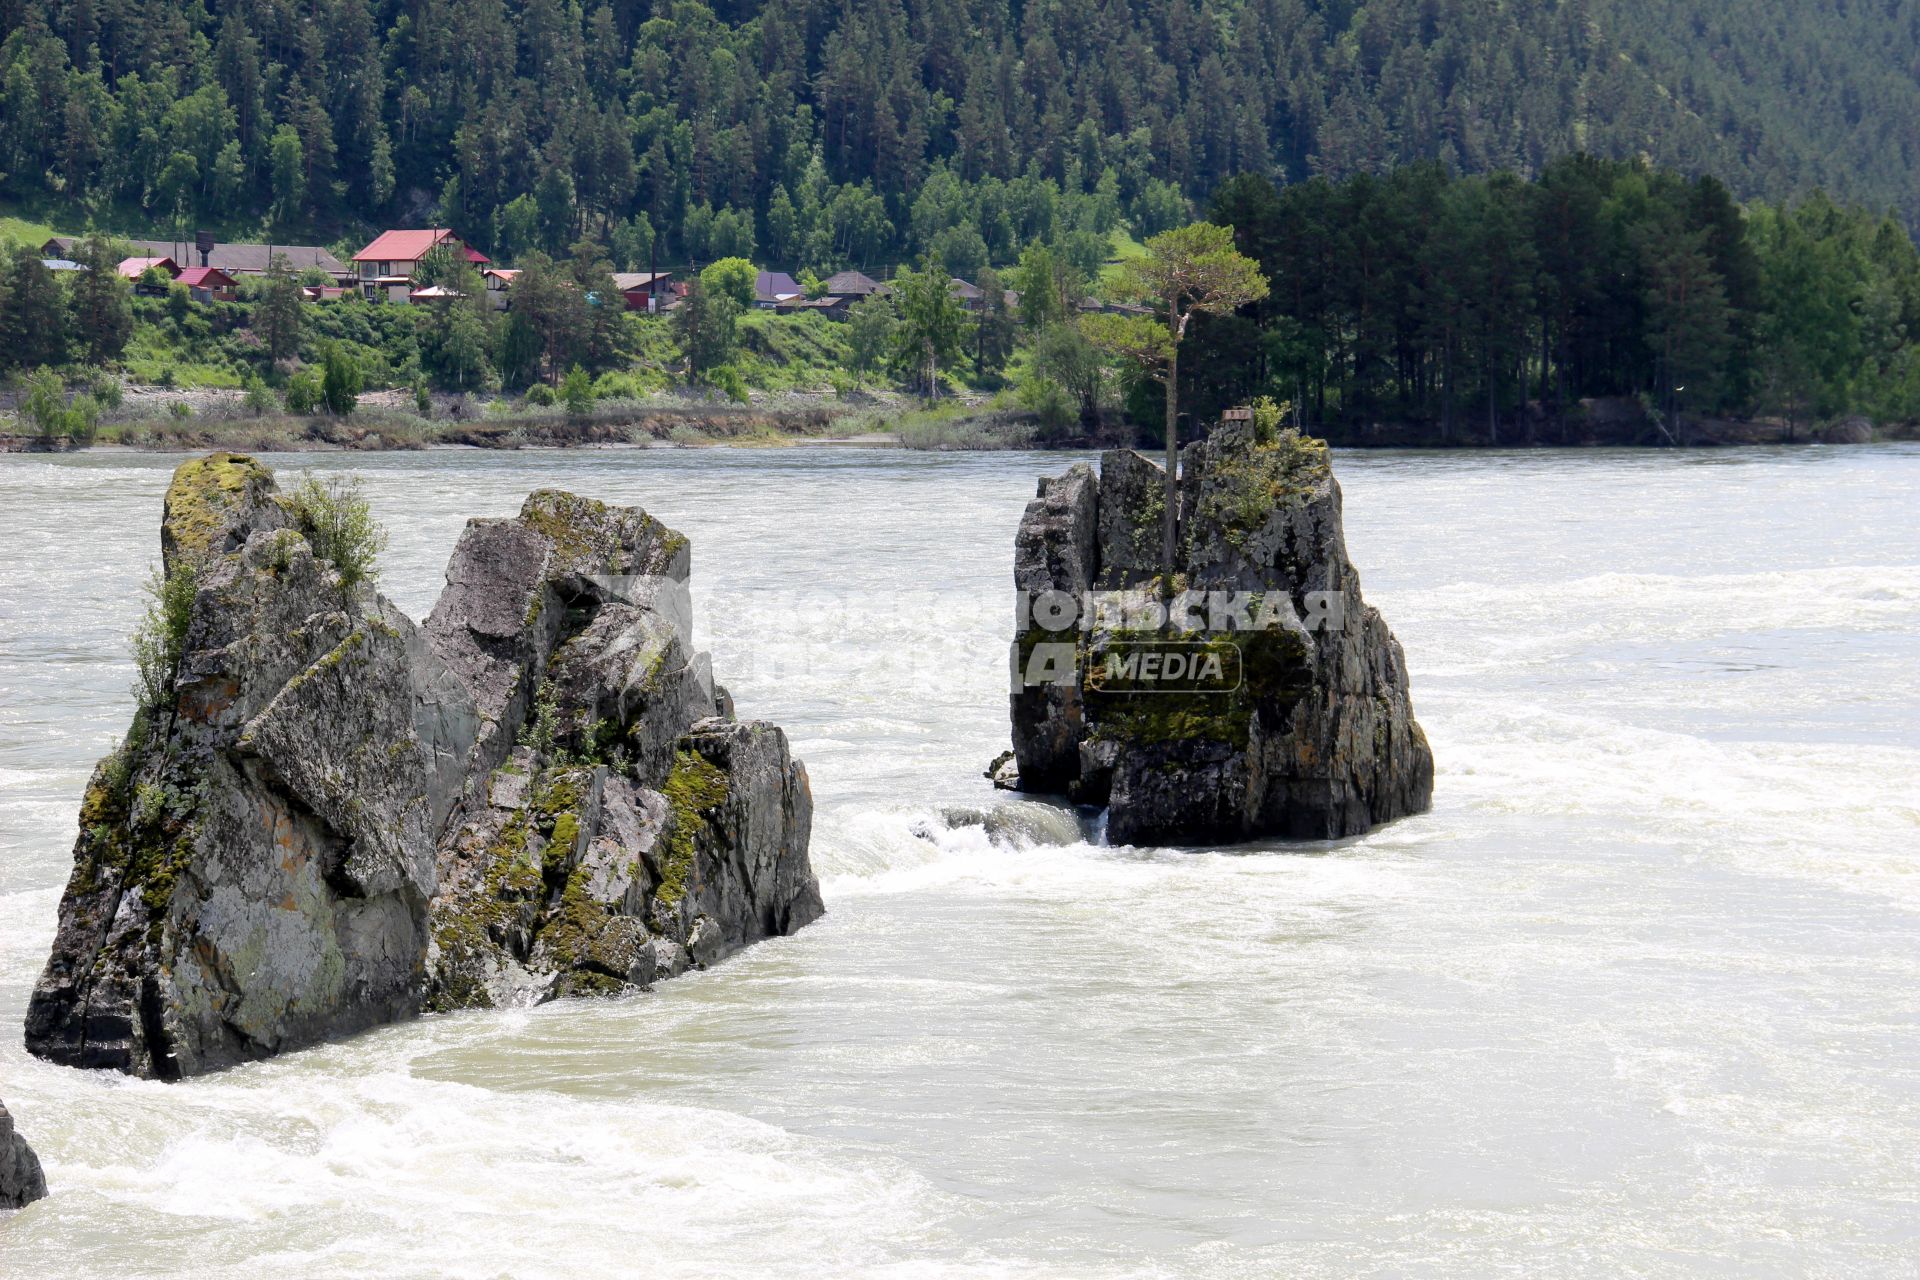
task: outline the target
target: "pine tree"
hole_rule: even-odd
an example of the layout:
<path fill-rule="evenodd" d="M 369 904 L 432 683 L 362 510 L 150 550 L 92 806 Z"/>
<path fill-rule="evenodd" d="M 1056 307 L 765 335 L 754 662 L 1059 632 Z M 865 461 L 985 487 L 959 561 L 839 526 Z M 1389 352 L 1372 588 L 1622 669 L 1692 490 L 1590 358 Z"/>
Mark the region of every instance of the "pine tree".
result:
<path fill-rule="evenodd" d="M 39 251 L 29 245 L 16 245 L 5 263 L 3 294 L 0 298 L 0 364 L 21 368 L 65 365 L 69 355 L 70 314 L 66 294 L 51 272 L 43 265 Z"/>
<path fill-rule="evenodd" d="M 275 360 L 289 359 L 298 352 L 304 320 L 304 301 L 298 281 L 284 255 L 275 254 L 270 262 L 263 290 L 255 309 L 254 326 L 270 357 Z"/>
<path fill-rule="evenodd" d="M 1179 349 L 1193 315 L 1225 313 L 1266 296 L 1270 287 L 1258 264 L 1235 249 L 1232 228 L 1196 223 L 1149 238 L 1143 256 L 1124 260 L 1114 290 L 1119 297 L 1149 301 L 1158 312 L 1158 322 L 1142 317 L 1102 316 L 1090 318 L 1103 322 L 1087 330 L 1093 342 L 1143 367 L 1165 387 L 1166 496 L 1163 535 L 1163 591 L 1171 598 L 1176 557 L 1178 498 L 1178 403 Z"/>
<path fill-rule="evenodd" d="M 705 280 L 690 282 L 687 294 L 673 314 L 674 337 L 686 362 L 689 382 L 706 383 L 716 370 L 731 363 L 736 347 L 735 325 L 741 310 L 739 303 L 723 290 L 709 287 Z"/>
<path fill-rule="evenodd" d="M 74 260 L 85 269 L 71 274 L 71 308 L 75 333 L 86 361 L 103 365 L 118 359 L 132 334 L 133 324 L 130 286 L 117 272 L 119 257 L 110 241 L 98 234 L 87 237 L 76 249 Z"/>

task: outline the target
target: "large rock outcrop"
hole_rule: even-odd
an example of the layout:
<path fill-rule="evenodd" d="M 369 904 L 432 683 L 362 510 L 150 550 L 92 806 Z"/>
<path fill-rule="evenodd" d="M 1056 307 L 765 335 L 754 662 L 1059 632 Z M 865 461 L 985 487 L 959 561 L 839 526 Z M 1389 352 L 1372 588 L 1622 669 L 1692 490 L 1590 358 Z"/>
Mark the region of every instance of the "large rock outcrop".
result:
<path fill-rule="evenodd" d="M 1262 443 L 1247 424 L 1227 423 L 1183 451 L 1177 564 L 1170 591 L 1161 576 L 1164 470 L 1130 450 L 1105 453 L 1097 473 L 1084 463 L 1041 483 L 1015 538 L 1015 581 L 1024 603 L 1013 651 L 1012 737 L 1018 778 L 1002 770 L 1002 782 L 1108 808 L 1108 839 L 1118 843 L 1212 843 L 1272 836 L 1301 839 L 1342 838 L 1429 806 L 1433 773 L 1432 753 L 1412 714 L 1404 654 L 1378 612 L 1365 604 L 1341 528 L 1341 497 L 1324 444 L 1288 433 Z"/>
<path fill-rule="evenodd" d="M 813 919 L 821 910 L 806 856 L 810 816 L 804 775 L 775 727 L 736 724 L 683 637 L 687 541 L 642 513 L 542 490 L 514 520 L 473 521 L 454 558 L 447 591 L 424 628 L 313 550 L 318 531 L 252 458 L 220 454 L 182 464 L 168 493 L 161 540 L 167 579 L 186 577 L 174 666 L 89 784 L 54 950 L 28 1007 L 27 1048 L 53 1061 L 171 1079 L 258 1058 L 434 1009 L 631 988 Z M 678 757 L 709 752 L 737 802 L 681 819 L 663 797 Z M 662 843 L 691 846 L 667 912 L 647 867 Z M 615 936 L 668 959 L 611 971 Z M 481 858 L 486 833 L 512 830 L 513 858 Z M 752 894 L 725 891 L 744 875 Z"/>
<path fill-rule="evenodd" d="M 33 1150 L 15 1130 L 13 1120 L 4 1103 L 0 1103 L 0 1210 L 17 1209 L 45 1197 L 48 1190 L 40 1162 Z"/>

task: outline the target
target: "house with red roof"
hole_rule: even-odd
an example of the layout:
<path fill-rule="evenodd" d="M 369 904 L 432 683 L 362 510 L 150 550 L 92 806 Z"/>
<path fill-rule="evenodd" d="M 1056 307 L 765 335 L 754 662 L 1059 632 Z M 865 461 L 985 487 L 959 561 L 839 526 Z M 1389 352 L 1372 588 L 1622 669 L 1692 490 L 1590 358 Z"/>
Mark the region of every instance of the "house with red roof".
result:
<path fill-rule="evenodd" d="M 187 267 L 179 271 L 175 280 L 187 286 L 195 300 L 201 302 L 230 302 L 236 300 L 237 282 L 226 272 L 218 267 Z"/>
<path fill-rule="evenodd" d="M 124 279 L 138 283 L 148 270 L 157 268 L 170 277 L 177 277 L 180 273 L 180 268 L 171 257 L 145 256 L 136 256 L 123 259 L 117 267 L 117 273 Z"/>
<path fill-rule="evenodd" d="M 411 295 L 411 280 L 422 259 L 435 248 L 444 245 L 477 267 L 489 265 L 491 260 L 468 246 L 450 229 L 400 229 L 384 231 L 351 259 L 354 275 L 367 300 L 407 301 Z"/>

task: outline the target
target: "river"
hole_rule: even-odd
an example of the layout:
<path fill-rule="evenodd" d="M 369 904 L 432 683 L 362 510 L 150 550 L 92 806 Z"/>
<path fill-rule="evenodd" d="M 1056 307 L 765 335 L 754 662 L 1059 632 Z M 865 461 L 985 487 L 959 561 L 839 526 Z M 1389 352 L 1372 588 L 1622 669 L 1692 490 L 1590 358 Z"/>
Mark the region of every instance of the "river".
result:
<path fill-rule="evenodd" d="M 818 806 L 812 851 L 830 913 L 816 925 L 634 998 L 432 1018 L 177 1086 L 55 1068 L 24 1054 L 20 1022 L 50 941 L 85 777 L 130 715 L 128 650 L 173 458 L 128 454 L 0 457 L 0 1094 L 46 1163 L 53 1198 L 0 1222 L 0 1273 L 8 1277 L 725 1276 L 1912 1276 L 1920 1261 L 1920 447 L 1851 449 L 1338 455 L 1353 560 L 1404 646 L 1438 770 L 1433 812 L 1337 845 L 1185 851 L 1088 847 L 1011 850 L 958 834 L 931 844 L 911 828 L 941 803 L 992 801 L 980 769 L 1004 744 L 1011 538 L 1034 481 L 1067 457 L 848 450 L 449 452 L 266 459 L 277 468 L 355 469 L 392 536 L 381 581 L 402 608 L 424 617 L 466 517 L 508 514 L 543 484 L 644 507 L 693 537 L 700 637 L 743 714 L 782 722 L 811 771 Z"/>

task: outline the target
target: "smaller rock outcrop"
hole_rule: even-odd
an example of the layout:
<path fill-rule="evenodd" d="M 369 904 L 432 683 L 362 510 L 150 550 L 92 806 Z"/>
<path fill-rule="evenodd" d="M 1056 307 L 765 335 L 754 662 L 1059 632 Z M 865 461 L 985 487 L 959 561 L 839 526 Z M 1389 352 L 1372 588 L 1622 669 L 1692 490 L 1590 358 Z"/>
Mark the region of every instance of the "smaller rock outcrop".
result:
<path fill-rule="evenodd" d="M 1875 436 L 1874 425 L 1871 419 L 1857 415 L 1843 418 L 1826 426 L 1819 431 L 1818 438 L 1821 443 L 1832 445 L 1857 445 L 1873 443 Z"/>
<path fill-rule="evenodd" d="M 39 1159 L 26 1140 L 15 1131 L 14 1122 L 4 1103 L 0 1103 L 0 1210 L 17 1209 L 45 1197 L 48 1189 Z"/>
<path fill-rule="evenodd" d="M 450 565 L 447 588 L 424 627 L 415 624 L 359 575 L 319 554 L 331 534 L 253 458 L 218 453 L 180 466 L 165 501 L 160 617 L 148 635 L 144 702 L 123 745 L 97 767 L 83 800 L 74 871 L 62 900 L 54 949 L 27 1009 L 27 1048 L 52 1061 L 173 1079 L 283 1052 L 420 1012 L 633 989 L 806 924 L 823 911 L 808 859 L 811 805 L 805 772 L 774 725 L 733 722 L 730 702 L 689 642 L 688 541 L 644 513 L 549 490 L 533 493 L 516 519 L 472 521 Z"/>
<path fill-rule="evenodd" d="M 795 931 L 823 912 L 807 856 L 812 800 L 806 775 L 777 726 L 733 721 L 729 699 L 687 643 L 687 540 L 642 513 L 543 491 L 532 496 L 515 521 L 471 521 L 449 569 L 449 585 L 426 624 L 432 645 L 469 689 L 485 720 L 470 768 L 483 783 L 440 845 L 441 883 L 431 909 L 434 943 L 428 957 L 427 1006 L 437 1009 L 519 1003 L 562 995 L 619 992 L 706 965 L 752 942 Z"/>
<path fill-rule="evenodd" d="M 1286 432 L 1263 442 L 1249 424 L 1229 422 L 1183 452 L 1176 566 L 1170 584 L 1161 565 L 1166 473 L 1141 455 L 1123 449 L 1041 482 L 1016 535 L 1014 577 L 1023 605 L 1012 653 L 1011 711 L 1014 769 L 997 760 L 988 770 L 996 786 L 1065 794 L 1078 803 L 1107 806 L 1109 839 L 1121 843 L 1214 843 L 1268 836 L 1320 840 L 1350 835 L 1428 807 L 1434 773 L 1431 751 L 1411 711 L 1404 654 L 1378 612 L 1365 603 L 1343 539 L 1340 492 L 1324 444 Z"/>

